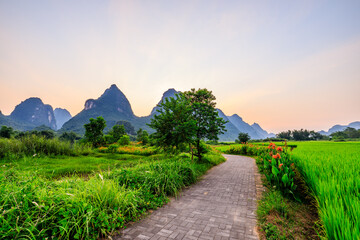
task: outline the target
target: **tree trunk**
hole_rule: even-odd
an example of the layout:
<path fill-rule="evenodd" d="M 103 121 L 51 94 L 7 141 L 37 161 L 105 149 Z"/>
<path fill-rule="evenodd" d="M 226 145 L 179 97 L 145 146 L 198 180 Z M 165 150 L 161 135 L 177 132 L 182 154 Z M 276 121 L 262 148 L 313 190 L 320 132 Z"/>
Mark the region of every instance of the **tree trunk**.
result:
<path fill-rule="evenodd" d="M 192 145 L 191 147 L 191 143 L 189 143 L 189 148 L 191 152 L 191 161 L 193 161 L 193 154 L 194 156 Z"/>
<path fill-rule="evenodd" d="M 200 143 L 200 139 L 198 139 L 196 143 L 197 151 L 197 155 L 199 163 L 201 160 Z"/>

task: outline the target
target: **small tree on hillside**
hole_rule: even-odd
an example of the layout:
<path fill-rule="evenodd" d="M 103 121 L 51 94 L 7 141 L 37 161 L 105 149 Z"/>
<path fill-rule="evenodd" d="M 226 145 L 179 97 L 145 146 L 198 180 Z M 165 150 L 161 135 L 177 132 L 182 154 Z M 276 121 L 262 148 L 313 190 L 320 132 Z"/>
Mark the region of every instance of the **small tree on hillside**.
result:
<path fill-rule="evenodd" d="M 99 116 L 101 117 L 97 117 L 97 119 L 90 118 L 89 120 L 90 122 L 84 125 L 85 129 L 85 140 L 91 143 L 95 147 L 99 146 L 103 141 L 103 131 L 106 126 L 106 122 L 103 117 Z"/>
<path fill-rule="evenodd" d="M 238 139 L 235 140 L 236 143 L 246 143 L 251 139 L 248 133 L 244 133 L 240 132 L 238 136 Z"/>

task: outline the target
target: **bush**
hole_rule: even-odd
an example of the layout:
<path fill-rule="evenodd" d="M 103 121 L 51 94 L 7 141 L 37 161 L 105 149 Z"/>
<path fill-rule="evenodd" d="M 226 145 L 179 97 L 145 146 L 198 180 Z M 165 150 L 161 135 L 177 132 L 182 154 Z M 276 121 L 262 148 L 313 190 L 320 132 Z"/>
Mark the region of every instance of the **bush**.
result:
<path fill-rule="evenodd" d="M 31 173 L 27 175 L 22 174 L 15 178 L 9 178 L 7 173 L 0 174 L 0 189 L 3 195 L 0 199 L 0 203 L 2 215 L 0 217 L 0 234 L 2 238 L 9 239 L 27 238 L 30 239 L 44 239 L 56 237 L 58 239 L 97 239 L 110 233 L 115 230 L 124 226 L 124 222 L 132 219 L 136 219 L 141 213 L 138 208 L 137 201 L 138 190 L 134 190 L 126 189 L 117 185 L 113 180 L 107 179 L 103 179 L 101 175 L 93 177 L 86 181 L 79 178 L 70 178 L 63 181 L 49 181 Z"/>
<path fill-rule="evenodd" d="M 122 135 L 118 141 L 118 144 L 123 146 L 125 145 L 129 145 L 130 143 L 130 137 L 127 135 L 123 135 L 123 137 Z"/>

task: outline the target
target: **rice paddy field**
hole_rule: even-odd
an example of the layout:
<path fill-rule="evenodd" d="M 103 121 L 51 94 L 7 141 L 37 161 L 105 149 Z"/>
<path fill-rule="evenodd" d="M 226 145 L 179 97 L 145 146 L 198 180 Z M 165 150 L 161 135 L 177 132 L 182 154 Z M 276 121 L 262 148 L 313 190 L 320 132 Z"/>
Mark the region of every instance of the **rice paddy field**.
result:
<path fill-rule="evenodd" d="M 319 234 L 327 239 L 336 239 L 360 240 L 360 142 L 341 142 L 319 141 L 293 141 L 286 144 L 292 147 L 291 153 L 292 159 L 303 177 L 316 201 L 320 220 L 320 224 L 323 232 Z M 257 155 L 257 150 L 261 146 L 266 146 L 270 143 L 252 143 L 247 146 L 238 144 L 216 147 L 220 151 L 234 154 L 249 155 Z M 276 142 L 276 146 L 284 146 L 284 143 Z"/>
<path fill-rule="evenodd" d="M 318 204 L 319 214 L 328 239 L 352 239 L 356 240 L 360 239 L 360 142 L 315 142 L 291 142 L 288 144 L 296 144 L 297 146 L 292 153 L 298 169 L 299 169 L 304 177 L 306 182 L 313 192 Z"/>

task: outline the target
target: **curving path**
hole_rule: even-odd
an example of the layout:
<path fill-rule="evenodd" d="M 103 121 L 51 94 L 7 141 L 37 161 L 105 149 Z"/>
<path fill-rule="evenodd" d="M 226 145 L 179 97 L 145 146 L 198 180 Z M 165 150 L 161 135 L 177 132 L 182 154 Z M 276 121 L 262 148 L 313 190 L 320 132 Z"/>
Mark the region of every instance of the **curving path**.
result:
<path fill-rule="evenodd" d="M 123 239 L 149 239 L 153 240 L 172 239 L 210 240 L 237 239 L 258 239 L 255 229 L 256 225 L 256 204 L 255 165 L 254 159 L 242 156 L 224 155 L 227 159 L 227 161 L 209 170 L 202 180 L 182 192 L 181 196 L 173 200 L 165 206 L 155 211 L 150 215 L 141 221 L 130 226 L 126 229 L 122 231 L 121 235 L 114 238 L 118 240 Z"/>

